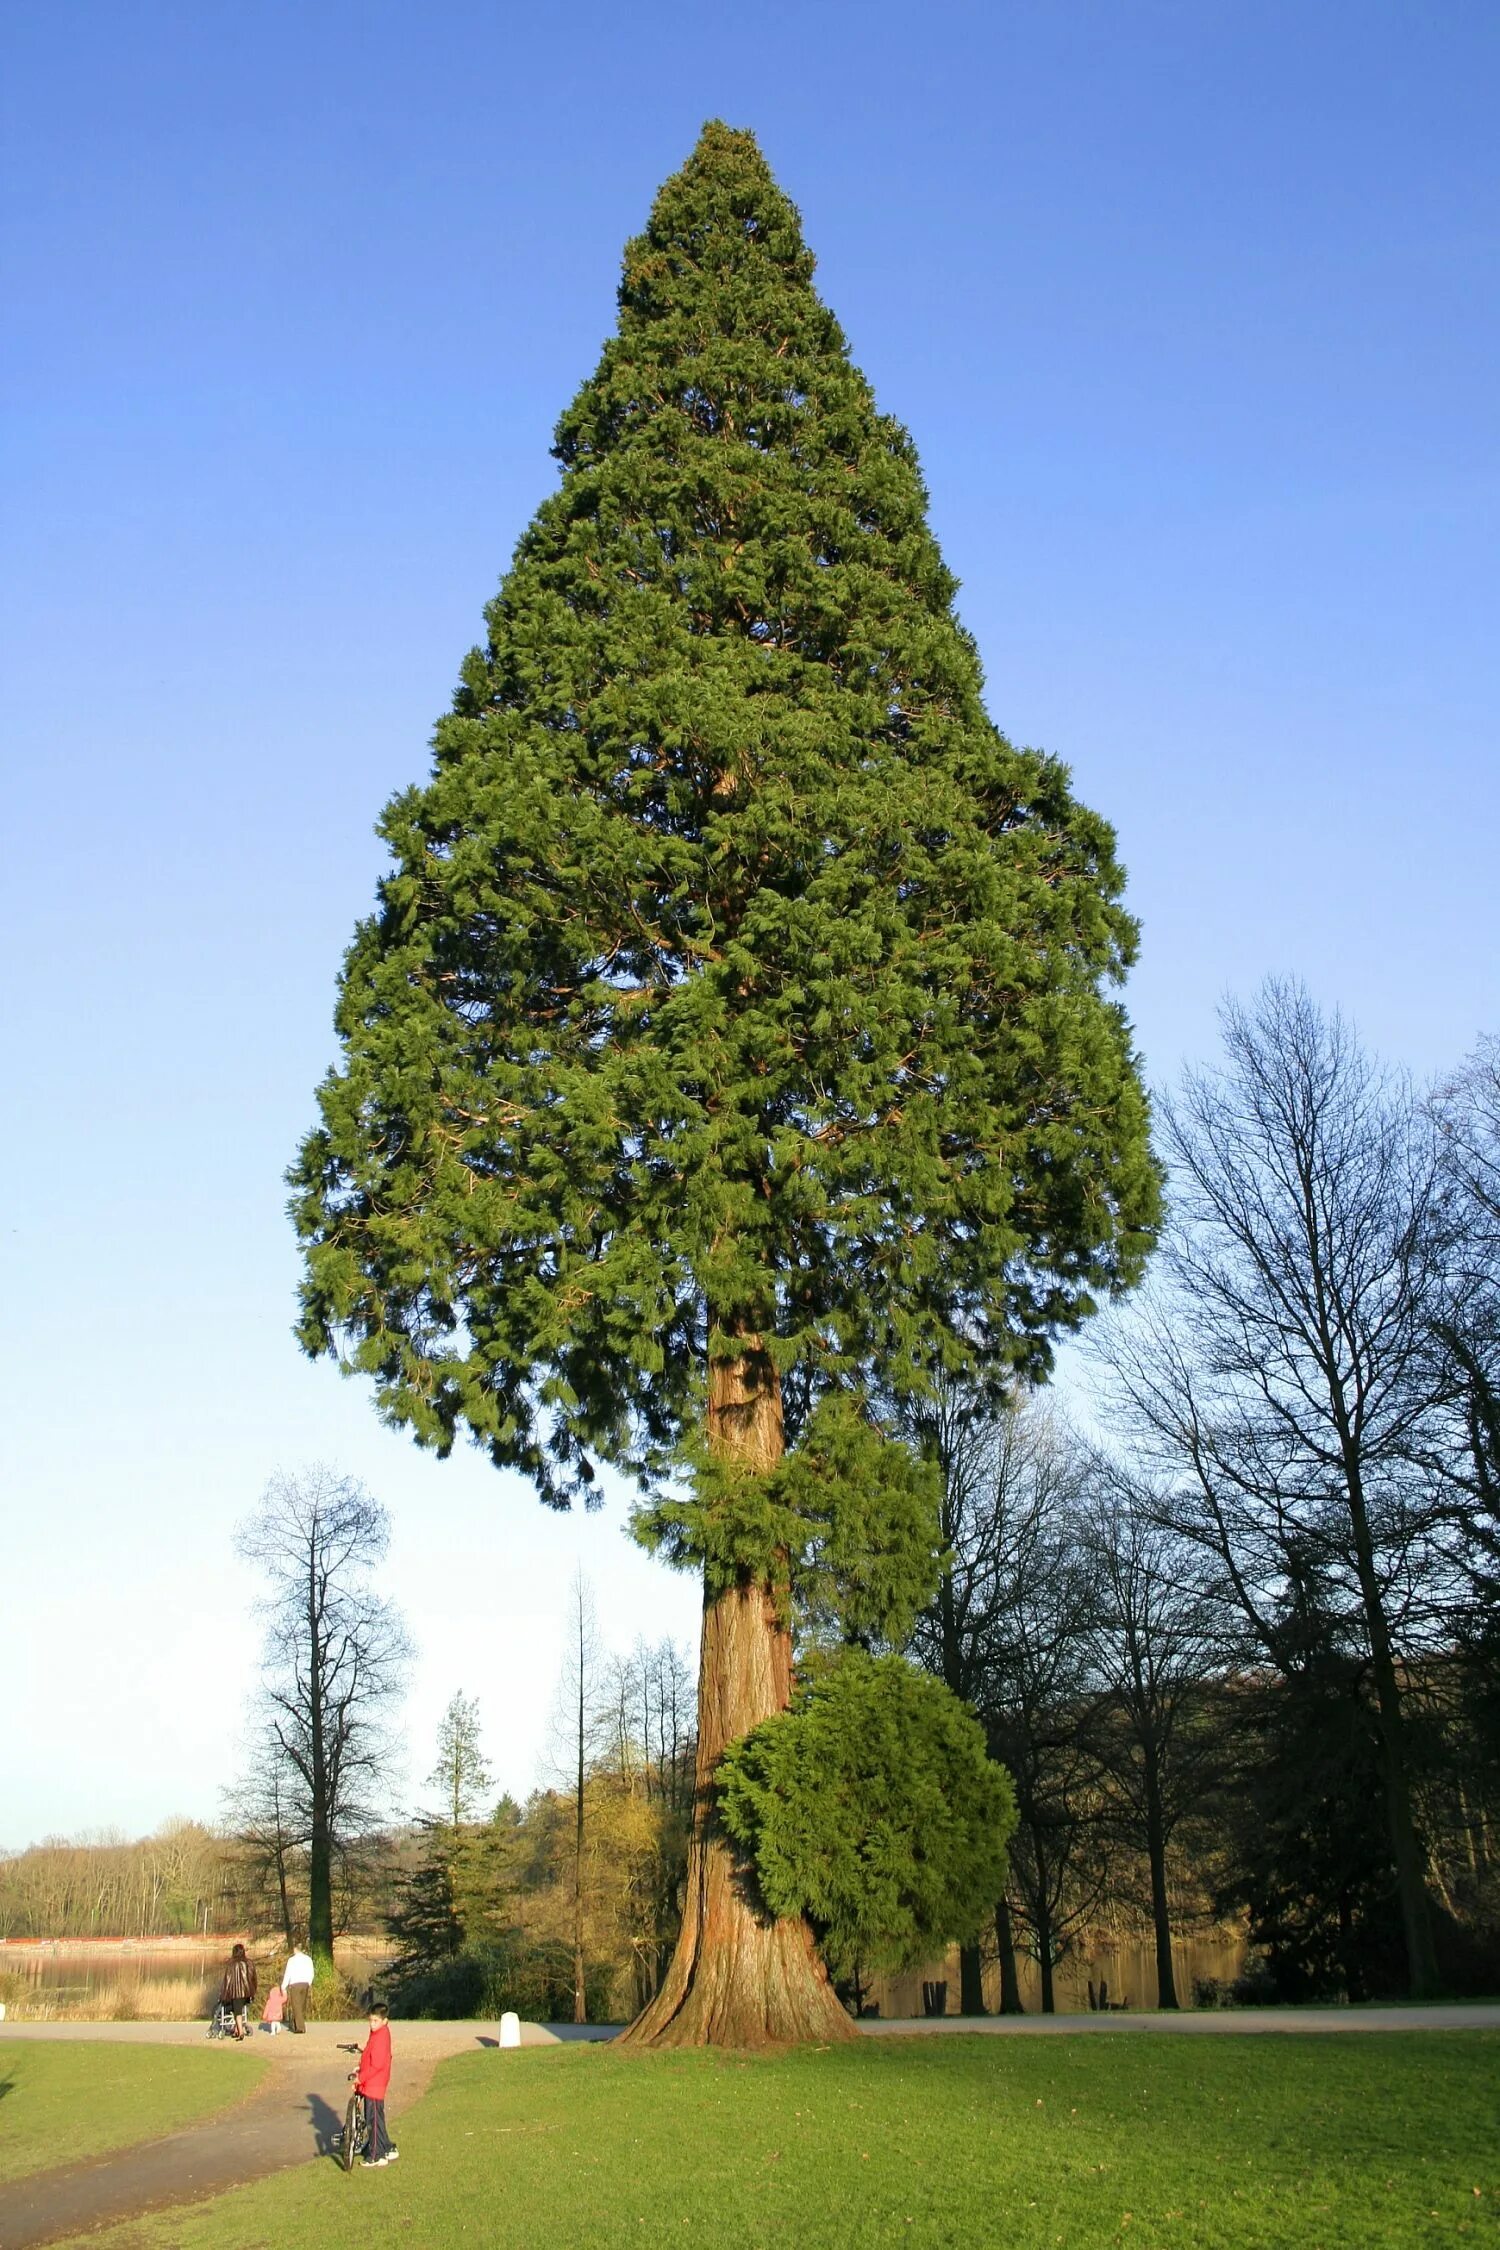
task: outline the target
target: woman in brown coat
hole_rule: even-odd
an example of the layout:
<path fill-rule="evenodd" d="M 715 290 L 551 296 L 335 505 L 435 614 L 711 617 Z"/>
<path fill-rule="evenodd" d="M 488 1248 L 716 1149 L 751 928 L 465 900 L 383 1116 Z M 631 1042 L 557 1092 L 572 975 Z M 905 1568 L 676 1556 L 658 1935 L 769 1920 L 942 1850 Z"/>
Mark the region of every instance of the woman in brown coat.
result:
<path fill-rule="evenodd" d="M 247 2037 L 247 2013 L 256 1996 L 257 1976 L 255 1965 L 249 1960 L 244 1944 L 236 1942 L 233 1947 L 221 1986 L 221 2004 L 230 2010 L 233 2017 L 233 2035 L 237 2041 Z"/>

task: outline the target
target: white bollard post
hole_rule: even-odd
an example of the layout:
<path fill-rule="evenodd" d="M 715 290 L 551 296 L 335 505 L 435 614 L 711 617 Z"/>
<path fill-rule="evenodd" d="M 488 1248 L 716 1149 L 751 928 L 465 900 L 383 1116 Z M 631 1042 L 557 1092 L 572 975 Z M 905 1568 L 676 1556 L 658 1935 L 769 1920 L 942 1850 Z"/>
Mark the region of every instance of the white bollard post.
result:
<path fill-rule="evenodd" d="M 501 2016 L 499 2031 L 499 2044 L 501 2048 L 517 2048 L 521 2045 L 519 2016 L 514 2011 L 507 2011 Z"/>

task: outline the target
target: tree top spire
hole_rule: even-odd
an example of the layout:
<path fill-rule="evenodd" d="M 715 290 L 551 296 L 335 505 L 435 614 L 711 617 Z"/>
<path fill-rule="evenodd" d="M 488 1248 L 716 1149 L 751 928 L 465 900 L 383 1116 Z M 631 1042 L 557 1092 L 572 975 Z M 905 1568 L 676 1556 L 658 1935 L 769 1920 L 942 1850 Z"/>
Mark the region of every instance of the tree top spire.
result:
<path fill-rule="evenodd" d="M 799 212 L 777 183 L 753 133 L 710 119 L 685 163 L 658 190 L 644 231 L 626 242 L 619 296 L 623 328 L 634 319 L 650 320 L 712 292 L 716 327 L 735 307 L 722 293 L 734 278 L 809 290 L 816 263 L 803 238 Z"/>

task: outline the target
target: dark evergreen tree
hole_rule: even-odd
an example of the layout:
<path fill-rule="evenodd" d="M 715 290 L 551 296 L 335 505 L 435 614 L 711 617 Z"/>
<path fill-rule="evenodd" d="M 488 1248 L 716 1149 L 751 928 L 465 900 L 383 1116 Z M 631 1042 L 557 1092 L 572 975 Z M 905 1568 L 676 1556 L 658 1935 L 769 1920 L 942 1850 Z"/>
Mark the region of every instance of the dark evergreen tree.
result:
<path fill-rule="evenodd" d="M 480 1802 L 493 1780 L 483 1753 L 477 1700 L 454 1691 L 438 1728 L 438 1758 L 427 1780 L 427 1787 L 438 1792 L 445 1822 L 456 1831 L 476 1819 Z"/>
<path fill-rule="evenodd" d="M 427 1972 L 463 1951 L 466 1930 L 454 1891 L 455 1836 L 445 1823 L 423 1822 L 421 1853 L 416 1863 L 400 1881 L 396 1901 L 386 1923 L 399 1948 L 391 1972 L 397 1983 Z"/>
<path fill-rule="evenodd" d="M 437 739 L 431 781 L 396 797 L 382 825 L 395 864 L 348 957 L 337 1020 L 344 1051 L 292 1179 L 307 1262 L 302 1339 L 374 1378 L 382 1412 L 443 1452 L 463 1430 L 557 1506 L 595 1496 L 598 1459 L 640 1480 L 643 1536 L 704 1573 L 696 1830 L 679 1951 L 635 2036 L 688 2041 L 831 2037 L 847 2028 L 802 1922 L 759 1920 L 736 1892 L 708 1786 L 725 1747 L 789 1701 L 793 1582 L 808 1567 L 886 1625 L 931 1589 L 933 1496 L 866 1416 L 870 1386 L 914 1387 L 935 1364 L 1001 1381 L 1046 1371 L 1050 1338 L 1139 1271 L 1158 1208 L 1146 1113 L 1123 1012 L 1106 994 L 1135 948 L 1109 827 L 1075 802 L 1057 762 L 1009 745 L 985 712 L 976 649 L 956 620 L 911 441 L 876 405 L 813 281 L 797 218 L 748 134 L 712 124 L 625 254 L 618 329 L 556 433 L 563 482 L 524 535 Z"/>
<path fill-rule="evenodd" d="M 521 1811 L 507 1795 L 487 1822 L 456 1823 L 442 1818 L 425 1818 L 418 1823 L 419 1844 L 415 1861 L 400 1879 L 386 1925 L 399 1948 L 388 1973 L 397 2014 L 412 2015 L 478 2012 L 497 1977 L 519 1975 L 531 1952 L 516 1927 Z M 455 1707 L 465 1710 L 465 1699 L 456 1695 L 444 1717 L 439 1744 L 445 1756 L 451 1748 Z"/>
<path fill-rule="evenodd" d="M 807 1914 L 817 1930 L 824 1959 L 839 1977 L 915 1967 L 976 1934 L 1004 1885 L 1007 1841 L 1016 1821 L 1009 1778 L 988 1756 L 983 1728 L 944 1685 L 895 1654 L 877 1658 L 853 1649 L 819 1668 L 799 1687 L 789 1710 L 769 1719 L 726 1752 L 719 1769 L 718 1794 L 725 1826 L 753 1865 L 758 1890 L 772 1912 L 788 1917 Z"/>
<path fill-rule="evenodd" d="M 1263 1954 L 1266 1974 L 1279 2000 L 1306 2001 L 1344 1996 L 1355 2001 L 1398 1994 L 1403 1986 L 1402 1927 L 1396 1873 L 1383 1814 L 1379 1723 L 1367 1660 L 1335 1622 L 1315 1568 L 1294 1576 L 1280 1614 L 1287 1669 L 1231 1687 L 1227 1700 L 1233 1759 L 1222 1804 L 1228 1870 L 1218 1897 L 1223 1911 L 1248 1910 L 1250 1943 Z"/>

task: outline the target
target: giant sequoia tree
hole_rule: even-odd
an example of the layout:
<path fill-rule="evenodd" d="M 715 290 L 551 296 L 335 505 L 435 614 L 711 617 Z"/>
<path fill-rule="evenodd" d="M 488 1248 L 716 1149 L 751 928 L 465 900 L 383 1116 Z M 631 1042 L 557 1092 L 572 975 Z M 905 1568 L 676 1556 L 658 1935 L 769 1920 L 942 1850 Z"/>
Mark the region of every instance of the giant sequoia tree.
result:
<path fill-rule="evenodd" d="M 1075 802 L 1058 763 L 1008 744 L 985 712 L 976 650 L 956 619 L 911 440 L 876 405 L 818 294 L 797 219 L 749 135 L 712 124 L 625 254 L 617 330 L 556 432 L 563 481 L 526 530 L 436 739 L 431 780 L 395 798 L 382 824 L 395 864 L 347 959 L 337 1020 L 344 1051 L 293 1176 L 306 1261 L 302 1339 L 374 1378 L 383 1414 L 441 1452 L 464 1430 L 556 1507 L 593 1496 L 600 1460 L 639 1482 L 642 1536 L 704 1575 L 697 1818 L 679 1951 L 635 2036 L 685 2041 L 837 2036 L 846 2027 L 801 1921 L 768 1919 L 738 1881 L 709 1786 L 724 1748 L 790 1700 L 792 1605 L 808 1578 L 863 1631 L 901 1625 L 932 1585 L 933 1494 L 864 1410 L 871 1387 L 912 1388 L 936 1365 L 1003 1379 L 1045 1371 L 1049 1338 L 1137 1272 L 1157 1210 L 1145 1108 L 1122 1011 L 1106 994 L 1134 949 L 1110 828 Z"/>

